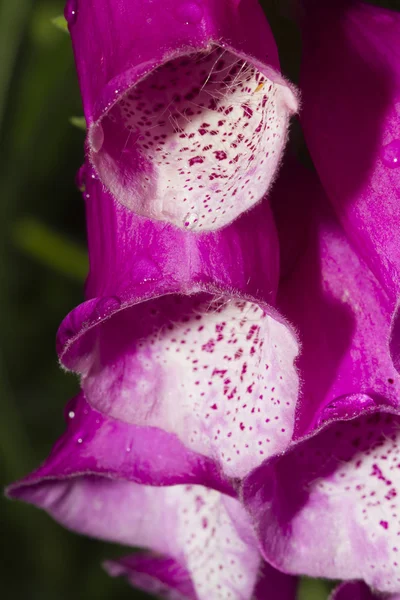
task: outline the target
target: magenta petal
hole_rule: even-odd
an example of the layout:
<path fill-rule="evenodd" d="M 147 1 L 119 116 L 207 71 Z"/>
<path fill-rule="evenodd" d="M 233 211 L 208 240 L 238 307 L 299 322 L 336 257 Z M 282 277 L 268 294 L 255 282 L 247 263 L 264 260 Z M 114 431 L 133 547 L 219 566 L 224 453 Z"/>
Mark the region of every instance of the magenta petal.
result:
<path fill-rule="evenodd" d="M 133 546 L 140 546 L 165 557 L 173 558 L 181 568 L 180 573 L 188 572 L 198 600 L 213 598 L 237 600 L 250 600 L 258 579 L 261 560 L 249 519 L 239 501 L 202 486 L 188 486 L 154 487 L 92 475 L 83 476 L 75 472 L 74 476 L 41 480 L 31 485 L 14 486 L 8 493 L 12 496 L 24 500 L 46 510 L 54 518 L 69 529 L 102 539 Z M 155 567 L 155 577 L 160 579 L 160 564 Z M 189 582 L 184 580 L 185 588 L 190 590 Z M 170 580 L 169 585 L 177 584 Z"/>
<path fill-rule="evenodd" d="M 386 595 L 376 594 L 372 591 L 362 582 L 349 582 L 338 586 L 330 598 L 330 600 L 400 600 L 400 595 L 397 594 L 393 595 Z"/>
<path fill-rule="evenodd" d="M 173 559 L 145 554 L 135 554 L 116 561 L 108 561 L 105 565 L 107 572 L 112 576 L 125 576 L 132 585 L 154 594 L 158 597 L 167 598 L 171 600 L 198 600 L 191 581 L 189 572 Z M 259 578 L 252 596 L 252 600 L 265 600 L 269 598 L 276 600 L 292 600 L 296 599 L 297 582 L 296 578 L 288 576 L 277 571 L 265 563 L 260 569 Z M 214 590 L 214 595 L 219 593 Z"/>
<path fill-rule="evenodd" d="M 326 419 L 339 418 L 350 418 L 369 406 L 384 404 L 399 406 L 400 390 L 400 379 L 390 356 L 389 342 L 393 304 L 366 264 L 352 246 L 331 211 L 325 195 L 315 177 L 291 166 L 290 173 L 283 173 L 274 190 L 273 203 L 283 250 L 299 237 L 297 230 L 298 218 L 292 219 L 299 204 L 304 214 L 303 219 L 307 224 L 307 235 L 297 240 L 294 263 L 287 258 L 286 273 L 280 284 L 278 307 L 296 330 L 302 343 L 302 348 L 297 364 L 302 383 L 297 412 L 296 436 L 301 436 Z"/>
<path fill-rule="evenodd" d="M 106 0 L 88 0 L 80 3 L 69 22 L 88 128 L 88 150 L 91 162 L 104 184 L 117 200 L 138 214 L 198 232 L 219 229 L 261 200 L 274 177 L 286 139 L 289 116 L 297 109 L 296 95 L 280 75 L 276 46 L 269 27 L 257 0 L 205 0 L 194 2 L 121 0 L 117 3 Z"/>
<path fill-rule="evenodd" d="M 277 243 L 268 205 L 261 206 L 221 232 L 199 236 L 136 217 L 103 193 L 99 182 L 89 178 L 87 193 L 91 269 L 87 289 L 89 295 L 102 294 L 79 307 L 66 318 L 59 332 L 60 359 L 65 366 L 78 372 L 88 402 L 95 408 L 122 421 L 144 427 L 156 427 L 177 435 L 187 448 L 217 461 L 227 476 L 242 477 L 267 457 L 286 448 L 292 436 L 298 389 L 298 379 L 294 361 L 299 347 L 291 330 L 268 303 L 274 301 L 277 272 Z"/>
<path fill-rule="evenodd" d="M 90 268 L 85 297 L 101 299 L 97 312 L 92 316 L 95 322 L 107 317 L 122 305 L 134 304 L 144 298 L 170 293 L 192 294 L 201 291 L 216 294 L 230 290 L 237 296 L 249 295 L 259 300 L 271 304 L 275 302 L 279 276 L 279 250 L 276 229 L 267 200 L 221 232 L 198 235 L 178 230 L 171 226 L 138 217 L 114 201 L 90 169 L 84 166 L 79 173 L 79 181 L 85 192 Z"/>
<path fill-rule="evenodd" d="M 400 486 L 400 415 L 389 411 L 364 415 L 352 420 L 333 423 L 293 447 L 285 456 L 270 461 L 250 475 L 244 486 L 244 498 L 256 523 L 266 559 L 285 572 L 306 574 L 310 576 L 349 580 L 364 580 L 372 589 L 391 594 L 400 593 L 400 546 L 399 542 Z"/>
<path fill-rule="evenodd" d="M 106 565 L 112 575 L 126 575 L 132 583 L 149 591 L 165 592 L 177 600 L 200 600 L 214 598 L 237 600 L 263 600 L 271 591 L 278 600 L 294 600 L 296 580 L 277 572 L 262 561 L 249 517 L 238 500 L 222 493 L 235 494 L 230 484 L 221 478 L 208 460 L 191 454 L 172 436 L 155 429 L 142 429 L 107 418 L 92 410 L 81 395 L 67 407 L 68 431 L 58 442 L 46 462 L 34 473 L 7 489 L 9 497 L 26 501 L 43 509 L 67 528 L 80 533 L 130 546 L 140 546 L 157 555 L 137 555 Z M 205 484 L 201 485 L 182 485 L 181 481 Z"/>
<path fill-rule="evenodd" d="M 44 480 L 66 478 L 77 474 L 96 474 L 111 478 L 123 478 L 130 481 L 153 485 L 169 485 L 181 483 L 198 483 L 229 493 L 233 493 L 231 486 L 220 474 L 211 460 L 189 451 L 183 445 L 176 437 L 159 429 L 138 427 L 115 420 L 96 411 L 89 405 L 82 393 L 68 404 L 66 411 L 67 429 L 65 433 L 58 441 L 48 459 L 34 472 L 11 488 L 13 494 L 27 486 L 32 486 Z"/>
<path fill-rule="evenodd" d="M 134 586 L 161 598 L 166 598 L 169 600 L 197 600 L 197 596 L 190 577 L 190 573 L 185 569 L 174 559 L 156 555 L 148 554 L 135 554 L 116 561 L 107 561 L 104 566 L 109 574 L 114 577 L 123 576 Z"/>
<path fill-rule="evenodd" d="M 315 3 L 311 10 L 306 11 L 302 81 L 303 106 L 302 121 L 307 143 L 323 184 L 351 241 L 394 301 L 398 297 L 400 282 L 400 121 L 399 117 L 400 95 L 400 57 L 398 40 L 400 35 L 400 14 L 357 2 L 340 2 L 334 1 Z"/>

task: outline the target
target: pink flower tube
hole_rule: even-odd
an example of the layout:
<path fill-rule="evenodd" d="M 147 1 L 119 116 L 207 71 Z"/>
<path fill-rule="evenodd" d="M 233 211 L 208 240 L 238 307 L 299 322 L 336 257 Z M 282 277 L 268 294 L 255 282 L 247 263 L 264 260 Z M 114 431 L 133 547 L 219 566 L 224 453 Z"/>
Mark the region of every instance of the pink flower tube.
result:
<path fill-rule="evenodd" d="M 280 74 L 276 46 L 268 24 L 257 0 L 205 0 L 189 1 L 163 0 L 117 0 L 70 0 L 66 8 L 88 128 L 87 149 L 90 161 L 102 182 L 116 199 L 137 214 L 198 232 L 218 229 L 228 224 L 262 199 L 273 179 L 286 141 L 289 116 L 298 109 L 295 93 Z"/>
<path fill-rule="evenodd" d="M 198 235 L 138 217 L 117 203 L 103 190 L 100 182 L 88 171 L 85 176 L 90 265 L 90 272 L 86 289 L 88 299 L 65 319 L 59 331 L 58 344 L 61 364 L 79 374 L 86 399 L 92 407 L 123 422 L 163 430 L 177 436 L 187 449 L 209 458 L 229 477 L 242 477 L 267 457 L 285 449 L 292 438 L 298 392 L 298 377 L 294 363 L 298 350 L 297 340 L 292 330 L 274 308 L 278 274 L 278 244 L 269 207 L 265 202 L 221 232 Z"/>

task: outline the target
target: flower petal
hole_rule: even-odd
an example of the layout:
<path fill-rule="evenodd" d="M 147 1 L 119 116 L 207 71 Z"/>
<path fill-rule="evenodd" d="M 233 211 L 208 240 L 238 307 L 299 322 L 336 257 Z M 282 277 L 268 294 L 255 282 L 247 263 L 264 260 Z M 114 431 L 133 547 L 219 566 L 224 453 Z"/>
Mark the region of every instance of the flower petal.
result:
<path fill-rule="evenodd" d="M 221 475 L 211 460 L 191 452 L 174 436 L 159 429 L 139 427 L 118 421 L 96 411 L 88 404 L 83 394 L 79 395 L 69 403 L 66 410 L 67 430 L 57 443 L 46 462 L 17 486 L 32 486 L 38 482 L 52 478 L 67 478 L 77 473 L 90 475 L 94 473 L 103 476 L 153 485 L 170 485 L 182 483 L 193 483 L 205 485 L 232 494 L 232 487 Z"/>
<path fill-rule="evenodd" d="M 399 600 L 400 596 L 396 594 L 394 595 L 388 595 L 382 596 L 381 594 L 375 595 L 363 582 L 349 582 L 341 585 L 334 591 L 330 599 L 331 600 Z"/>
<path fill-rule="evenodd" d="M 297 100 L 293 91 L 280 75 L 276 47 L 271 31 L 259 5 L 255 0 L 206 0 L 193 2 L 125 0 L 116 3 L 109 0 L 89 0 L 80 4 L 69 22 L 88 128 L 87 144 L 91 162 L 102 181 L 115 198 L 137 214 L 171 223 L 180 228 L 201 232 L 221 228 L 262 199 L 273 178 L 286 140 L 289 116 L 297 110 Z"/>
<path fill-rule="evenodd" d="M 59 342 L 62 364 L 79 372 L 87 400 L 96 408 L 122 421 L 142 426 L 157 427 L 176 434 L 190 450 L 216 460 L 227 476 L 240 477 L 260 463 L 265 457 L 285 449 L 292 436 L 298 389 L 298 379 L 294 363 L 298 348 L 294 334 L 267 302 L 272 300 L 275 291 L 277 246 L 268 206 L 261 207 L 222 232 L 200 237 L 135 217 L 124 208 L 116 206 L 110 197 L 102 192 L 99 182 L 90 178 L 87 188 L 89 217 L 96 198 L 102 200 L 96 206 L 106 217 L 102 223 L 111 256 L 103 261 L 104 245 L 100 227 L 94 228 L 94 219 L 89 219 L 91 268 L 87 289 L 89 294 L 107 291 L 107 296 L 93 298 L 72 312 L 60 329 Z M 155 280 L 146 281 L 145 274 L 149 264 L 156 266 L 157 274 Z M 135 264 L 141 272 L 142 282 L 137 284 Z M 264 232 L 273 232 L 265 240 Z M 265 271 L 268 280 L 261 280 Z"/>
<path fill-rule="evenodd" d="M 398 298 L 400 282 L 400 205 L 399 201 L 400 179 L 400 78 L 399 55 L 400 13 L 357 2 L 334 2 L 315 3 L 305 14 L 304 49 L 302 76 L 303 110 L 302 121 L 307 143 L 323 184 L 351 241 L 394 301 Z"/>
<path fill-rule="evenodd" d="M 135 554 L 116 561 L 108 561 L 105 566 L 108 573 L 113 576 L 125 576 L 132 585 L 159 596 L 174 600 L 198 600 L 188 572 L 172 559 L 151 555 Z M 281 573 L 265 563 L 260 569 L 259 578 L 252 596 L 252 600 L 264 600 L 270 597 L 276 600 L 295 600 L 296 596 L 297 582 L 296 578 Z"/>
<path fill-rule="evenodd" d="M 77 532 L 126 545 L 140 546 L 174 560 L 179 566 L 180 574 L 187 572 L 190 576 L 198 600 L 210 598 L 235 600 L 250 599 L 257 581 L 261 558 L 256 546 L 253 532 L 244 509 L 237 500 L 201 486 L 191 486 L 153 487 L 96 476 L 84 476 L 76 474 L 67 478 L 42 480 L 31 485 L 14 486 L 10 492 L 12 497 L 22 499 L 44 509 L 63 525 Z M 155 578 L 160 577 L 160 563 L 155 570 Z M 188 581 L 184 579 L 184 589 L 191 590 Z"/>
<path fill-rule="evenodd" d="M 279 276 L 279 248 L 276 230 L 268 202 L 264 202 L 253 211 L 220 232 L 198 235 L 178 230 L 171 226 L 138 217 L 115 202 L 89 168 L 84 166 L 79 173 L 78 184 L 83 189 L 86 207 L 90 268 L 86 289 L 86 298 L 108 299 L 106 297 L 117 297 L 121 305 L 133 304 L 146 297 L 157 296 L 168 293 L 194 293 L 198 291 L 209 291 L 215 295 L 230 289 L 238 296 L 248 295 L 270 304 L 275 302 Z M 96 313 L 96 322 L 118 309 L 115 303 L 102 301 Z"/>
<path fill-rule="evenodd" d="M 271 559 L 273 564 L 286 572 L 306 574 L 315 577 L 350 580 L 357 579 L 363 580 L 374 589 L 391 594 L 400 593 L 399 499 L 400 495 L 400 413 L 387 410 L 379 413 L 362 415 L 352 420 L 332 423 L 309 438 L 297 444 L 284 456 L 261 467 L 249 477 L 244 486 L 244 497 L 257 523 L 266 559 Z"/>
<path fill-rule="evenodd" d="M 185 569 L 175 560 L 171 558 L 152 554 L 143 554 L 140 553 L 128 556 L 116 561 L 107 561 L 104 566 L 107 572 L 113 577 L 124 576 L 134 587 L 139 588 L 158 597 L 170 600 L 197 600 L 197 596 L 190 577 L 190 573 Z"/>
<path fill-rule="evenodd" d="M 277 306 L 295 328 L 302 343 L 302 350 L 297 363 L 302 384 L 297 414 L 296 435 L 300 437 L 310 431 L 323 419 L 357 414 L 367 406 L 385 404 L 399 406 L 400 390 L 400 378 L 392 362 L 388 345 L 393 304 L 365 263 L 354 250 L 331 211 L 325 195 L 314 176 L 290 164 L 290 173 L 284 170 L 274 190 L 272 201 L 283 248 L 291 247 L 299 235 L 296 231 L 299 220 L 291 218 L 300 204 L 308 234 L 299 238 L 292 262 L 288 262 L 286 274 L 281 281 Z"/>

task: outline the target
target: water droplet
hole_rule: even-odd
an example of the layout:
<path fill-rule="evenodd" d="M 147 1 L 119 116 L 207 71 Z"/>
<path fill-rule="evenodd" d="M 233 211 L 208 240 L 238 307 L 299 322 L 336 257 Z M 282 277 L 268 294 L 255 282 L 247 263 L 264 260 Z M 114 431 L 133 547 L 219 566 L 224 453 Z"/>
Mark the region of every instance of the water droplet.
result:
<path fill-rule="evenodd" d="M 391 168 L 395 168 L 400 167 L 400 139 L 396 139 L 391 142 L 383 147 L 381 156 L 383 162 L 387 167 Z"/>
<path fill-rule="evenodd" d="M 82 444 L 83 443 L 83 439 L 84 438 L 80 437 L 77 439 L 77 443 Z"/>
<path fill-rule="evenodd" d="M 101 149 L 103 145 L 104 141 L 104 133 L 102 125 L 99 122 L 90 128 L 89 138 L 89 142 L 92 149 L 97 154 Z"/>
<path fill-rule="evenodd" d="M 138 257 L 138 258 L 135 264 L 134 281 L 135 283 L 142 284 L 151 281 L 155 281 L 159 280 L 162 275 L 162 273 L 157 263 L 151 259 L 147 257 Z"/>
<path fill-rule="evenodd" d="M 68 414 L 68 416 L 71 420 L 72 419 L 75 417 L 75 413 L 74 411 L 70 411 Z"/>
<path fill-rule="evenodd" d="M 189 213 L 185 216 L 184 221 L 184 227 L 189 230 L 193 228 L 198 221 L 198 215 L 195 213 Z"/>
<path fill-rule="evenodd" d="M 95 309 L 96 319 L 99 320 L 104 318 L 110 315 L 121 307 L 121 302 L 119 298 L 113 296 L 109 297 L 101 298 L 98 302 Z"/>
<path fill-rule="evenodd" d="M 178 19 L 182 21 L 186 24 L 198 24 L 202 20 L 204 11 L 202 6 L 197 2 L 184 2 L 178 9 L 177 13 Z"/>
<path fill-rule="evenodd" d="M 77 0 L 68 0 L 64 11 L 64 15 L 67 22 L 69 26 L 71 26 L 76 22 L 78 9 L 78 4 Z"/>

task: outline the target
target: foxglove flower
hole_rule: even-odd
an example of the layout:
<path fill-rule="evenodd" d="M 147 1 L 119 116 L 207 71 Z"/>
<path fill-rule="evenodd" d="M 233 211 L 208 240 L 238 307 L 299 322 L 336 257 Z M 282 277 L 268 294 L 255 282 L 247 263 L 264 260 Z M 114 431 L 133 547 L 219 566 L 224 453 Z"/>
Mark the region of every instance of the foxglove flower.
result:
<path fill-rule="evenodd" d="M 362 580 L 373 589 L 389 594 L 400 593 L 399 499 L 400 495 L 400 378 L 392 363 L 387 342 L 391 321 L 393 302 L 349 242 L 320 190 L 314 189 L 303 180 L 304 197 L 317 199 L 310 206 L 309 228 L 306 245 L 300 240 L 301 251 L 281 284 L 279 306 L 296 327 L 303 344 L 298 364 L 300 377 L 304 382 L 299 400 L 296 440 L 282 456 L 271 458 L 248 475 L 243 484 L 242 497 L 252 516 L 263 548 L 264 557 L 277 568 L 289 573 L 346 580 Z M 300 198 L 292 193 L 301 185 L 291 176 L 292 202 Z M 290 214 L 290 195 L 288 191 L 286 207 L 280 206 L 283 214 Z M 281 235 L 290 235 L 290 221 L 280 228 Z"/>
<path fill-rule="evenodd" d="M 398 302 L 400 285 L 400 215 L 398 191 L 400 187 L 400 44 L 400 14 L 354 1 L 336 1 L 319 3 L 307 0 L 304 4 L 304 52 L 301 84 L 303 99 L 302 121 L 307 143 L 323 184 L 347 234 L 393 302 Z M 392 354 L 397 368 L 400 363 L 400 325 L 396 316 L 391 344 Z"/>
<path fill-rule="evenodd" d="M 296 579 L 279 573 L 262 561 L 248 516 L 239 501 L 230 495 L 199 485 L 178 484 L 161 487 L 146 485 L 147 480 L 153 481 L 163 474 L 167 477 L 183 469 L 177 457 L 167 451 L 169 443 L 175 447 L 178 456 L 184 460 L 184 453 L 172 436 L 159 431 L 143 430 L 102 415 L 90 408 L 81 394 L 67 409 L 68 430 L 55 447 L 48 460 L 34 473 L 8 490 L 10 497 L 22 499 L 44 509 L 63 525 L 77 532 L 126 545 L 143 546 L 149 552 L 136 554 L 104 565 L 112 576 L 125 575 L 133 585 L 163 597 L 179 600 L 204 600 L 210 598 L 225 600 L 263 600 L 266 596 L 279 600 L 295 600 Z M 135 475 L 125 469 L 129 454 Z M 81 429 L 91 423 L 91 431 L 83 434 Z"/>
<path fill-rule="evenodd" d="M 279 63 L 274 38 L 257 0 L 152 0 L 119 0 L 69 0 L 66 12 L 72 39 L 88 129 L 87 148 L 91 163 L 103 183 L 115 198 L 137 214 L 171 223 L 180 228 L 201 232 L 220 228 L 260 201 L 273 179 L 285 144 L 289 117 L 298 108 L 295 93 L 279 73 Z"/>
<path fill-rule="evenodd" d="M 138 217 L 115 202 L 89 170 L 85 176 L 90 268 L 86 290 L 88 300 L 69 315 L 61 326 L 58 338 L 60 360 L 65 367 L 78 373 L 88 402 L 95 408 L 126 423 L 162 429 L 176 435 L 188 449 L 214 460 L 228 477 L 242 477 L 269 456 L 285 449 L 292 438 L 298 389 L 298 378 L 294 362 L 299 348 L 295 335 L 273 307 L 278 280 L 278 244 L 268 203 L 264 203 L 223 231 L 200 236 Z"/>

